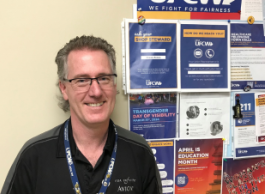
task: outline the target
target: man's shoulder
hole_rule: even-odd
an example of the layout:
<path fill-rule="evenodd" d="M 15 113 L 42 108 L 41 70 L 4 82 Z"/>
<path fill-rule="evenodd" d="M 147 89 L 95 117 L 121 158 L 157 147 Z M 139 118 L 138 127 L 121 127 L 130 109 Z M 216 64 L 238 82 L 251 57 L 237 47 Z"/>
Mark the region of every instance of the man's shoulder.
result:
<path fill-rule="evenodd" d="M 22 150 L 23 150 L 36 144 L 46 141 L 48 141 L 48 140 L 57 138 L 59 135 L 59 134 L 62 124 L 59 125 L 49 130 L 34 137 L 30 139 L 26 142 L 22 148 Z"/>
<path fill-rule="evenodd" d="M 2 189 L 2 193 L 7 193 L 8 189 L 12 188 L 14 176 L 18 170 L 18 165 L 22 163 L 24 164 L 28 164 L 32 165 L 31 161 L 32 161 L 37 158 L 35 156 L 39 154 L 40 146 L 44 145 L 43 143 L 47 142 L 50 143 L 52 139 L 53 140 L 57 141 L 62 124 L 57 126 L 47 131 L 28 140 L 23 146 L 17 155 L 9 171 Z M 55 143 L 54 141 L 53 144 Z"/>
<path fill-rule="evenodd" d="M 140 146 L 147 148 L 149 151 L 150 149 L 150 148 L 145 139 L 141 136 L 133 132 L 123 128 L 119 126 L 116 126 L 119 138 L 126 140 L 127 142 L 131 142 Z"/>

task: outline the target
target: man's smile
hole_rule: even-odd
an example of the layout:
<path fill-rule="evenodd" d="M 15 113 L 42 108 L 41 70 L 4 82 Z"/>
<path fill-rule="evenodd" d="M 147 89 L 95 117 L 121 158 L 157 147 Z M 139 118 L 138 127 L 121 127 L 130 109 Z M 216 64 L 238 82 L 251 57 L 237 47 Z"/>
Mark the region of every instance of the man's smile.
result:
<path fill-rule="evenodd" d="M 94 107 L 102 106 L 104 102 L 99 102 L 101 103 L 86 103 L 86 105 Z"/>

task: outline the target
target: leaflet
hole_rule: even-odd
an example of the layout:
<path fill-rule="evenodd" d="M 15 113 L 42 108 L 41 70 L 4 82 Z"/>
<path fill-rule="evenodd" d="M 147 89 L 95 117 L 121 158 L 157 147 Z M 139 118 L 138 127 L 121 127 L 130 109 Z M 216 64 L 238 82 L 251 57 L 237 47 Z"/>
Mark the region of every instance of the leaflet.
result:
<path fill-rule="evenodd" d="M 255 93 L 255 104 L 256 124 L 256 128 L 257 142 L 260 143 L 265 143 L 265 94 L 263 93 Z"/>
<path fill-rule="evenodd" d="M 221 193 L 221 181 L 222 167 L 223 145 L 223 140 L 219 138 L 220 139 L 211 139 L 189 140 L 175 140 L 176 151 L 175 174 L 175 193 L 195 194 L 199 194 L 212 193 L 215 191 L 215 193 Z"/>
<path fill-rule="evenodd" d="M 256 23 L 251 25 L 244 23 L 231 23 L 231 77 L 232 85 L 231 90 L 239 90 L 244 89 L 244 87 L 248 85 L 253 89 L 265 89 L 265 79 L 263 71 L 259 71 L 264 68 L 265 62 L 265 38 L 263 32 L 263 25 L 260 23 Z"/>
<path fill-rule="evenodd" d="M 155 92 L 164 92 L 177 91 L 178 87 L 177 80 L 177 46 L 176 39 L 177 31 L 177 21 L 163 20 L 148 20 L 144 25 L 140 25 L 137 20 L 125 19 L 126 55 L 126 76 L 127 92 L 130 93 Z"/>
<path fill-rule="evenodd" d="M 180 25 L 178 28 L 178 62 L 180 65 L 179 76 L 181 87 L 181 91 L 190 92 L 230 92 L 230 61 L 229 59 L 230 55 L 229 46 L 230 36 L 229 38 L 230 31 L 230 27 L 227 22 L 219 22 L 189 21 L 180 21 Z"/>
<path fill-rule="evenodd" d="M 226 138 L 229 143 L 229 136 L 230 122 L 229 124 L 230 116 L 230 93 L 180 93 L 180 125 L 179 130 L 180 138 L 211 138 L 213 137 Z"/>

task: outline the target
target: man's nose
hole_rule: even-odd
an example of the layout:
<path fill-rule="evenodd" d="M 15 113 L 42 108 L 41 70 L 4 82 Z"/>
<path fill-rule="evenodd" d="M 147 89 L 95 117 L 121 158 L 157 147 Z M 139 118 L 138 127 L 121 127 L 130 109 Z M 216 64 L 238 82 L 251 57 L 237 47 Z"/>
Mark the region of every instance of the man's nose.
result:
<path fill-rule="evenodd" d="M 99 84 L 97 79 L 93 78 L 95 79 L 91 79 L 91 82 L 90 87 L 88 92 L 90 96 L 100 96 L 102 94 L 102 90 L 100 84 Z"/>

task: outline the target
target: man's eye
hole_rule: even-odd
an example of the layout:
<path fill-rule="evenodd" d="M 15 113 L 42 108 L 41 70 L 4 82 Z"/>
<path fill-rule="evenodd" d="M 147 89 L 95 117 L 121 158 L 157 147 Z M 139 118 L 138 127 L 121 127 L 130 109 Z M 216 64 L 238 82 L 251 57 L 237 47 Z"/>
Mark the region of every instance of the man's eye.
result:
<path fill-rule="evenodd" d="M 86 79 L 78 79 L 77 78 L 76 83 L 85 83 L 89 81 Z"/>
<path fill-rule="evenodd" d="M 107 81 L 111 79 L 107 76 L 102 76 L 104 77 L 97 78 L 101 81 Z"/>

